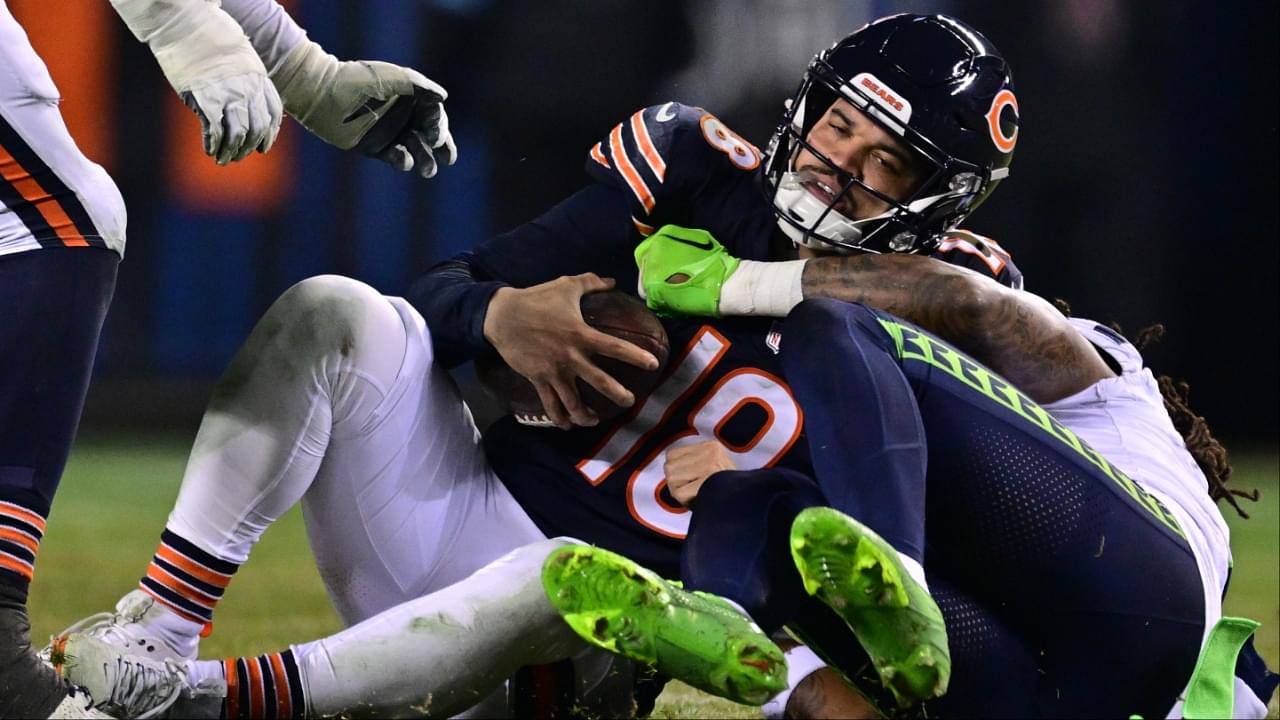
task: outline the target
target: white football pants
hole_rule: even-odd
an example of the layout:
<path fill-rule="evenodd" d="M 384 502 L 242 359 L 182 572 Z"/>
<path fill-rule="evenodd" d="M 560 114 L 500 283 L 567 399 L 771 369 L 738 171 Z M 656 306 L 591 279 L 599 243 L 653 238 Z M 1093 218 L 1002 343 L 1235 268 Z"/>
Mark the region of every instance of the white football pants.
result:
<path fill-rule="evenodd" d="M 632 666 L 598 651 L 584 651 L 585 643 L 567 626 L 546 597 L 541 581 L 541 565 L 550 551 L 570 541 L 553 538 L 521 547 L 457 584 L 390 609 L 333 636 L 293 648 L 306 689 L 309 716 L 328 717 L 354 711 L 385 717 L 454 716 L 476 704 L 466 715 L 473 717 L 505 717 L 513 705 L 501 687 L 504 680 L 522 666 L 549 663 L 574 656 L 576 701 L 589 717 L 624 717 L 632 714 Z"/>
<path fill-rule="evenodd" d="M 217 386 L 201 424 L 168 528 L 220 558 L 241 564 L 267 527 L 299 499 L 322 578 L 348 630 L 294 648 L 313 715 L 375 709 L 384 716 L 453 715 L 489 696 L 470 712 L 478 717 L 504 715 L 510 710 L 501 680 L 523 665 L 553 662 L 573 655 L 579 702 L 613 716 L 630 712 L 631 667 L 599 652 L 580 652 L 584 646 L 553 609 L 541 589 L 540 570 L 547 553 L 567 540 L 546 540 L 490 469 L 469 411 L 449 375 L 433 365 L 430 338 L 421 316 L 402 299 L 385 297 L 361 283 L 332 275 L 305 280 L 284 293 L 263 316 Z"/>
<path fill-rule="evenodd" d="M 396 605 L 453 584 L 516 547 L 545 538 L 489 468 L 471 415 L 449 375 L 434 365 L 430 338 L 422 317 L 402 299 L 384 297 L 363 283 L 336 276 L 321 276 L 302 281 L 284 293 L 264 315 L 217 384 L 196 438 L 168 528 L 220 558 L 242 564 L 266 528 L 299 500 L 321 576 L 344 622 L 350 625 Z"/>

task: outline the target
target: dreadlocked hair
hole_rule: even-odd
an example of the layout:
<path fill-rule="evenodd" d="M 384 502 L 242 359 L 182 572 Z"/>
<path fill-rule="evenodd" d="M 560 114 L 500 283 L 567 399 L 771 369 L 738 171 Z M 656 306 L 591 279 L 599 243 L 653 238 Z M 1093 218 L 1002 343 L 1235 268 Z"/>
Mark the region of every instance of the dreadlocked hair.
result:
<path fill-rule="evenodd" d="M 1209 495 L 1215 502 L 1226 500 L 1242 518 L 1250 518 L 1236 499 L 1241 497 L 1256 503 L 1260 496 L 1258 489 L 1246 490 L 1227 487 L 1232 471 L 1227 449 L 1212 434 L 1204 417 L 1197 415 L 1190 407 L 1188 401 L 1190 386 L 1186 381 L 1176 381 L 1168 375 L 1159 375 L 1157 381 L 1165 408 L 1190 453 L 1206 477 Z M 1133 344 L 1140 351 L 1163 338 L 1165 331 L 1163 324 L 1157 323 L 1139 330 Z M 1064 316 L 1071 317 L 1071 308 L 1065 300 L 1056 297 L 1052 303 Z M 1118 323 L 1112 322 L 1108 325 L 1119 334 L 1125 335 Z"/>

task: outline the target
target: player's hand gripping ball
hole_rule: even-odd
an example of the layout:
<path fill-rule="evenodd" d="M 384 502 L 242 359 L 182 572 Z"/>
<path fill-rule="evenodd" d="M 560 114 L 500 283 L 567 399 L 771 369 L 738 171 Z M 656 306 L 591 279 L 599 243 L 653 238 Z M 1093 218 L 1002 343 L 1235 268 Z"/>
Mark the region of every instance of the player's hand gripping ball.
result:
<path fill-rule="evenodd" d="M 660 378 L 669 354 L 669 341 L 662 323 L 645 305 L 644 301 L 619 290 L 588 293 L 582 297 L 580 307 L 585 322 L 597 330 L 630 342 L 649 352 L 658 359 L 658 368 L 645 370 L 618 360 L 598 355 L 592 357 L 595 364 L 632 392 L 638 404 L 652 390 Z M 532 384 L 508 365 L 496 353 L 476 359 L 477 377 L 488 392 L 523 425 L 553 427 Z M 602 422 L 614 419 L 629 409 L 617 405 L 579 378 L 577 388 L 583 403 L 595 413 Z"/>

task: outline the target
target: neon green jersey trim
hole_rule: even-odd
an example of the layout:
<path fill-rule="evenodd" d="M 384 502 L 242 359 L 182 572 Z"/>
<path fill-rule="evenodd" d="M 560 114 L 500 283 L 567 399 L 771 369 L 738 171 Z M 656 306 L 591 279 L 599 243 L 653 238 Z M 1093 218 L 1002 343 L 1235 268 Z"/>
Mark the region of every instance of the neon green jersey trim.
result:
<path fill-rule="evenodd" d="M 1182 716 L 1188 720 L 1232 717 L 1234 702 L 1235 668 L 1238 654 L 1246 641 L 1261 624 L 1246 618 L 1222 617 L 1211 630 L 1197 661 L 1191 680 L 1188 685 Z"/>
<path fill-rule="evenodd" d="M 1181 537 L 1186 538 L 1176 519 L 1163 504 L 1080 439 L 1077 435 L 1010 383 L 962 353 L 914 327 L 879 317 L 879 322 L 894 341 L 900 359 L 922 361 L 949 374 L 1004 407 L 1014 412 L 1085 459 L 1100 470 L 1128 495 L 1149 511 L 1157 520 Z"/>

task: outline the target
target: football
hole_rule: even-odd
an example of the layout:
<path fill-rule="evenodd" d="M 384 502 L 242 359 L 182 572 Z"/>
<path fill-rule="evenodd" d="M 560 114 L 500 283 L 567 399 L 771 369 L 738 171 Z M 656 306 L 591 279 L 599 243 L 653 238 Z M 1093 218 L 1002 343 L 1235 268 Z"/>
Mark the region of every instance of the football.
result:
<path fill-rule="evenodd" d="M 628 341 L 653 354 L 660 362 L 655 370 L 645 370 L 615 359 L 597 355 L 593 359 L 595 364 L 632 392 L 639 402 L 654 386 L 665 367 L 669 352 L 669 342 L 662 324 L 640 299 L 617 290 L 586 294 L 582 297 L 580 307 L 585 322 L 597 330 Z M 543 427 L 553 427 L 532 384 L 494 353 L 477 359 L 476 372 L 481 385 L 522 424 Z M 618 417 L 628 409 L 615 404 L 579 378 L 578 390 L 585 405 L 595 412 L 602 422 Z"/>

